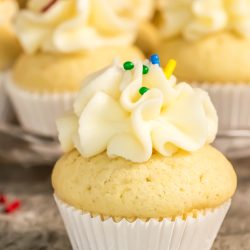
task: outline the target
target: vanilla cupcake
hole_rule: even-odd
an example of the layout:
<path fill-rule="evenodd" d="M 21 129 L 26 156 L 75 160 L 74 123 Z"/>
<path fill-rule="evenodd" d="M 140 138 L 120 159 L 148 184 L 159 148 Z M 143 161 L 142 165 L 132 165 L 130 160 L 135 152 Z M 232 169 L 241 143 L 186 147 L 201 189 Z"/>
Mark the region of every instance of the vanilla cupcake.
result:
<path fill-rule="evenodd" d="M 0 3 L 0 122 L 5 122 L 10 121 L 13 117 L 13 112 L 6 94 L 4 85 L 6 72 L 13 63 L 21 51 L 20 47 L 13 31 L 12 22 L 15 15 L 18 9 L 17 3 L 12 0 L 1 0 Z"/>
<path fill-rule="evenodd" d="M 247 0 L 208 0 L 200 1 L 194 0 L 190 1 L 174 0 L 170 1 L 161 1 L 161 21 L 159 27 L 163 40 L 158 49 L 163 64 L 167 62 L 170 58 L 175 58 L 178 63 L 178 68 L 175 74 L 182 80 L 186 80 L 195 84 L 207 90 L 210 94 L 211 98 L 217 109 L 220 121 L 219 126 L 220 130 L 235 129 L 250 129 L 250 118 L 248 111 L 250 95 L 250 74 L 247 66 L 250 62 L 250 2 Z"/>
<path fill-rule="evenodd" d="M 210 249 L 230 205 L 231 200 L 236 188 L 236 176 L 232 166 L 221 153 L 209 145 L 214 139 L 217 131 L 217 115 L 207 93 L 202 90 L 193 88 L 185 82 L 176 83 L 176 79 L 172 74 L 175 62 L 170 61 L 164 73 L 158 64 L 158 57 L 152 56 L 151 62 L 127 61 L 123 65 L 116 63 L 88 77 L 85 81 L 74 103 L 74 112 L 68 114 L 57 121 L 60 142 L 66 153 L 56 164 L 52 174 L 52 182 L 55 194 L 55 199 L 65 224 L 73 249 L 125 249 L 151 250 L 166 249 L 203 250 Z"/>
<path fill-rule="evenodd" d="M 27 5 L 27 9 L 20 11 L 16 23 L 16 31 L 25 52 L 15 64 L 9 78 L 8 89 L 22 126 L 29 131 L 46 136 L 56 136 L 55 119 L 71 107 L 75 93 L 79 90 L 81 81 L 86 75 L 107 65 L 117 58 L 124 60 L 131 57 L 143 58 L 142 52 L 132 44 L 136 39 L 138 24 L 152 15 L 151 4 L 152 0 L 140 2 L 132 1 L 107 1 L 97 0 L 93 1 L 85 0 L 62 1 L 42 0 L 44 1 L 30 0 Z"/>

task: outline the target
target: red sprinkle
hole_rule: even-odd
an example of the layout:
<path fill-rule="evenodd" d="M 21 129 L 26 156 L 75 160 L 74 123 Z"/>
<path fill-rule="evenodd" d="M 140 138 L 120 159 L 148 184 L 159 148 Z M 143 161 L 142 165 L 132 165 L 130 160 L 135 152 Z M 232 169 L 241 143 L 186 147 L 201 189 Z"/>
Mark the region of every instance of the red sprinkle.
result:
<path fill-rule="evenodd" d="M 48 4 L 41 9 L 42 14 L 43 13 L 50 9 L 57 1 L 58 0 L 51 0 Z"/>
<path fill-rule="evenodd" d="M 5 207 L 5 212 L 8 213 L 12 213 L 13 212 L 20 207 L 21 204 L 19 200 L 16 200 L 14 201 Z"/>
<path fill-rule="evenodd" d="M 6 196 L 5 196 L 1 194 L 0 195 L 0 203 L 6 203 L 7 201 L 7 200 Z"/>

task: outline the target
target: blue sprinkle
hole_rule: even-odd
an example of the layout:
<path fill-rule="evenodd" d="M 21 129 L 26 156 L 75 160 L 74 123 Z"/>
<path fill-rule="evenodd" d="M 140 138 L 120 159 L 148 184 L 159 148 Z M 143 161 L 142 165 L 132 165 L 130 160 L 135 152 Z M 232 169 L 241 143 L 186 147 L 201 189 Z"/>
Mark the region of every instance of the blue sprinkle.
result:
<path fill-rule="evenodd" d="M 158 64 L 160 67 L 160 59 L 158 55 L 157 54 L 153 54 L 152 56 L 151 54 L 150 60 L 152 64 Z"/>

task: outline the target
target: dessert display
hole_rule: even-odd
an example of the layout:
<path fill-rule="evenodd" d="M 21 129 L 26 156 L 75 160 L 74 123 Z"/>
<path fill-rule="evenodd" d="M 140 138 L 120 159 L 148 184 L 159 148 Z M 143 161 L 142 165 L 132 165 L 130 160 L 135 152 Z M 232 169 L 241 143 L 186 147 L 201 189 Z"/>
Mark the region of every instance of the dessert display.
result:
<path fill-rule="evenodd" d="M 160 1 L 160 17 L 158 17 L 158 27 L 160 31 L 162 39 L 161 45 L 156 48 L 162 59 L 162 63 L 166 63 L 171 58 L 175 58 L 178 63 L 178 68 L 175 73 L 179 79 L 187 81 L 208 91 L 219 115 L 219 124 L 220 130 L 247 129 L 250 127 L 248 111 L 250 92 L 249 81 L 250 83 L 250 74 L 248 68 L 243 65 L 249 65 L 250 51 L 249 26 L 250 14 L 249 16 L 250 6 L 249 1 L 245 0 L 241 1 L 236 0 L 232 1 L 223 0 L 215 1 L 208 0 L 200 1 L 184 1 L 178 0 Z"/>
<path fill-rule="evenodd" d="M 210 249 L 226 214 L 230 206 L 231 199 L 235 191 L 237 181 L 235 172 L 229 161 L 217 150 L 210 145 L 215 138 L 218 126 L 218 119 L 216 111 L 207 93 L 184 82 L 178 83 L 173 73 L 177 62 L 171 59 L 163 70 L 160 65 L 160 58 L 154 54 L 148 61 L 135 60 L 115 63 L 89 76 L 83 81 L 82 86 L 73 103 L 73 111 L 66 114 L 57 120 L 60 141 L 65 154 L 57 161 L 52 174 L 52 183 L 55 194 L 55 199 L 65 224 L 73 249 L 189 249 Z"/>
<path fill-rule="evenodd" d="M 250 92 L 248 65 L 250 56 L 250 4 L 247 0 L 28 0 L 0 0 L 0 160 L 1 164 L 0 209 L 3 236 L 0 242 L 2 248 L 38 249 L 43 248 L 85 250 L 169 250 L 248 249 L 248 202 L 246 198 L 249 187 L 247 180 L 250 130 L 249 108 Z M 230 207 L 230 211 L 222 228 L 221 226 Z"/>
<path fill-rule="evenodd" d="M 11 66 L 21 51 L 20 45 L 19 45 L 14 32 L 12 24 L 13 18 L 16 13 L 18 9 L 17 3 L 13 0 L 1 0 L 0 3 L 0 122 L 6 122 L 10 121 L 13 117 L 13 111 L 8 98 L 6 94 L 5 87 L 5 76 L 7 71 Z"/>
<path fill-rule="evenodd" d="M 29 0 L 26 9 L 22 9 L 19 13 L 16 20 L 16 32 L 25 52 L 19 57 L 8 76 L 8 91 L 17 113 L 20 123 L 25 130 L 41 135 L 56 137 L 55 119 L 71 108 L 73 100 L 82 80 L 86 75 L 106 66 L 117 58 L 122 60 L 126 60 L 131 57 L 140 59 L 144 57 L 142 51 L 134 45 L 139 24 L 152 16 L 152 0 L 147 0 L 146 2 L 126 1 L 120 2 L 112 1 L 108 5 L 106 1 L 75 0 L 71 1 L 44 1 Z"/>

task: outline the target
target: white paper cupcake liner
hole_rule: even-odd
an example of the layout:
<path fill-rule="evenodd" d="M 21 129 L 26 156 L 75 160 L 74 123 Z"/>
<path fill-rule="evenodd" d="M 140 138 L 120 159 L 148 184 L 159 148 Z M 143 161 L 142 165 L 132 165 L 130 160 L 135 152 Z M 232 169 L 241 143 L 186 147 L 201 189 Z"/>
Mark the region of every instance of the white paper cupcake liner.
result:
<path fill-rule="evenodd" d="M 227 202 L 217 209 L 212 210 L 208 210 L 203 213 L 198 214 L 197 218 L 189 217 L 185 220 L 178 218 L 173 221 L 170 219 L 166 219 L 159 221 L 152 219 L 146 222 L 138 219 L 133 222 L 130 222 L 124 219 L 119 222 L 115 222 L 112 218 L 103 221 L 100 216 L 92 217 L 89 213 L 85 213 L 66 204 L 54 196 L 65 225 L 68 234 L 73 248 L 75 250 L 158 250 L 207 250 L 211 248 L 217 234 L 231 203 L 231 200 Z"/>
<path fill-rule="evenodd" d="M 77 93 L 57 93 L 53 94 L 47 93 L 43 94 L 30 92 L 24 90 L 18 87 L 12 80 L 10 73 L 7 76 L 8 79 L 7 90 L 22 127 L 26 130 L 40 135 L 53 137 L 57 136 L 57 131 L 55 122 L 57 118 L 61 116 L 66 112 L 72 109 L 73 102 Z"/>
<path fill-rule="evenodd" d="M 244 83 L 238 84 L 229 83 L 225 84 L 221 83 L 194 83 L 193 85 L 200 88 L 204 89 L 208 92 L 215 107 L 217 111 L 219 118 L 219 130 L 222 131 L 226 130 L 243 129 L 250 129 L 250 114 L 249 110 L 250 104 L 250 83 L 248 84 Z"/>
<path fill-rule="evenodd" d="M 6 72 L 0 72 L 0 122 L 4 122 L 4 123 L 12 121 L 14 119 L 14 115 L 13 108 L 10 101 L 6 91 L 5 86 Z"/>

